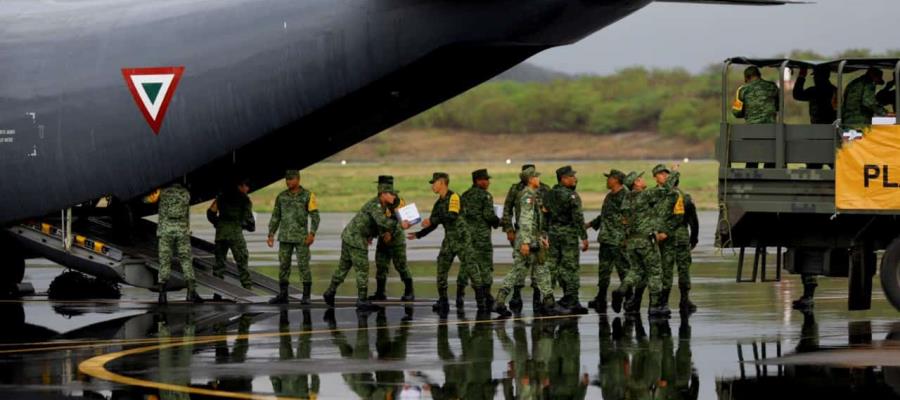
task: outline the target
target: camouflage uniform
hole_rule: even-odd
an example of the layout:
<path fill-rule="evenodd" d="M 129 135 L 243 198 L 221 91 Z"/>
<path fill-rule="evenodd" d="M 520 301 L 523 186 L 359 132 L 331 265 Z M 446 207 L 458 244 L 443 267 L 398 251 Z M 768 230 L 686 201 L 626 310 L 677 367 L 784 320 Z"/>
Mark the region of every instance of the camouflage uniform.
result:
<path fill-rule="evenodd" d="M 845 88 L 842 116 L 842 124 L 845 126 L 851 126 L 870 125 L 873 116 L 878 115 L 883 115 L 887 112 L 882 105 L 876 100 L 876 83 L 866 74 L 855 79 Z"/>
<path fill-rule="evenodd" d="M 277 196 L 269 225 L 269 235 L 274 236 L 278 231 L 279 251 L 279 283 L 284 286 L 288 285 L 291 271 L 291 262 L 293 254 L 296 253 L 301 282 L 305 284 L 311 283 L 312 279 L 309 263 L 310 259 L 310 250 L 306 242 L 308 233 L 315 235 L 320 222 L 320 218 L 315 194 L 301 186 L 296 194 L 287 189 Z"/>
<path fill-rule="evenodd" d="M 504 202 L 503 215 L 501 221 L 501 227 L 505 233 L 515 233 L 517 229 L 518 219 L 520 212 L 518 200 L 522 192 L 527 186 L 527 182 L 521 181 L 512 185 L 508 191 Z M 534 270 L 528 271 L 526 269 L 526 274 L 521 275 L 521 279 L 516 284 L 516 288 L 524 287 L 526 275 L 530 273 L 532 280 L 532 286 L 535 286 L 534 281 Z M 538 197 L 542 198 L 551 190 L 548 185 L 541 183 L 538 193 Z M 513 248 L 513 259 L 515 260 L 518 249 Z M 534 167 L 533 165 L 527 164 L 522 167 L 523 171 L 529 167 Z M 514 248 L 514 243 L 510 243 Z"/>
<path fill-rule="evenodd" d="M 174 184 L 160 191 L 159 206 L 159 219 L 157 232 L 160 270 L 159 268 L 158 280 L 162 283 L 167 282 L 170 275 L 173 256 L 177 257 L 181 265 L 182 273 L 187 285 L 189 293 L 193 293 L 195 280 L 192 263 L 192 256 L 190 240 L 191 235 L 190 228 L 190 192 L 183 186 L 179 184 Z"/>
<path fill-rule="evenodd" d="M 617 291 L 623 293 L 638 287 L 649 286 L 651 296 L 657 303 L 662 289 L 662 270 L 659 248 L 654 235 L 663 230 L 662 216 L 658 213 L 657 203 L 664 200 L 671 188 L 672 182 L 678 178 L 678 171 L 669 174 L 669 178 L 663 187 L 648 188 L 642 191 L 631 191 L 625 198 L 622 205 L 623 214 L 625 218 L 627 235 L 626 244 L 626 256 L 630 265 L 627 276 Z"/>
<path fill-rule="evenodd" d="M 240 282 L 244 288 L 251 289 L 252 281 L 248 269 L 249 254 L 243 232 L 244 228 L 252 233 L 255 229 L 255 222 L 252 212 L 252 203 L 247 195 L 237 190 L 233 190 L 216 197 L 215 203 L 218 211 L 208 210 L 207 217 L 216 229 L 215 240 L 215 266 L 213 274 L 223 280 L 226 267 L 227 254 L 230 248 L 238 269 Z"/>
<path fill-rule="evenodd" d="M 738 118 L 744 118 L 748 124 L 770 124 L 775 123 L 778 109 L 778 86 L 772 82 L 761 79 L 756 79 L 738 88 L 737 97 L 732 110 L 734 116 Z"/>
<path fill-rule="evenodd" d="M 610 282 L 611 272 L 616 271 L 620 282 L 625 278 L 628 267 L 628 263 L 623 246 L 625 242 L 626 234 L 621 207 L 623 201 L 628 194 L 628 189 L 624 187 L 616 193 L 609 191 L 604 200 L 600 215 L 590 222 L 592 228 L 599 231 L 597 240 L 599 244 L 598 285 L 598 294 L 596 300 L 605 303 L 606 295 Z"/>
<path fill-rule="evenodd" d="M 367 250 L 371 240 L 386 233 L 394 232 L 397 221 L 385 215 L 385 210 L 377 196 L 364 204 L 360 210 L 351 220 L 343 230 L 341 236 L 342 241 L 339 265 L 332 277 L 328 293 L 333 293 L 344 280 L 351 267 L 356 270 L 356 281 L 358 293 L 358 299 L 363 302 L 367 301 L 368 273 L 369 268 Z"/>
<path fill-rule="evenodd" d="M 548 211 L 550 247 L 547 258 L 547 267 L 551 272 L 554 283 L 559 283 L 564 292 L 565 302 L 561 299 L 559 303 L 577 302 L 580 285 L 579 240 L 587 240 L 581 198 L 574 189 L 558 184 L 545 196 L 544 205 Z M 560 172 L 570 171 L 574 174 L 570 167 L 564 167 L 557 171 L 557 175 L 561 176 Z"/>
<path fill-rule="evenodd" d="M 459 277 L 467 277 L 473 281 L 473 285 L 479 287 L 485 285 L 484 278 L 487 274 L 481 272 L 482 267 L 478 265 L 472 251 L 471 240 L 468 228 L 464 219 L 459 218 L 462 211 L 461 200 L 459 195 L 449 189 L 446 195 L 437 199 L 432 209 L 429 226 L 414 234 L 417 239 L 424 237 L 436 229 L 439 224 L 444 226 L 445 235 L 437 261 L 437 287 L 440 296 L 445 298 L 448 285 L 448 274 L 454 259 L 459 256 L 460 262 L 460 270 Z M 465 280 L 457 278 L 458 291 L 467 284 Z"/>
<path fill-rule="evenodd" d="M 406 250 L 406 239 L 401 225 L 397 224 L 392 232 L 392 239 L 390 243 L 385 242 L 383 237 L 379 236 L 376 248 L 375 258 L 376 268 L 376 280 L 381 281 L 386 280 L 389 272 L 388 267 L 392 262 L 395 269 L 403 281 L 412 278 L 408 268 Z M 385 209 L 385 216 L 392 219 L 397 219 L 394 213 L 397 208 L 406 207 L 406 202 L 398 197 L 395 207 Z"/>
<path fill-rule="evenodd" d="M 541 245 L 541 251 L 531 253 L 525 257 L 519 250 L 522 244 L 537 244 L 541 238 L 546 237 L 547 233 L 541 210 L 542 200 L 536 190 L 526 186 L 521 193 L 518 203 L 519 215 L 517 219 L 519 227 L 516 237 L 513 267 L 504 279 L 496 298 L 497 305 L 505 303 L 507 297 L 518 283 L 524 280 L 526 274 L 533 269 L 534 273 L 532 280 L 538 291 L 543 295 L 545 304 L 549 303 L 554 301 L 551 280 L 551 274 L 544 261 L 544 255 L 545 251 Z"/>
<path fill-rule="evenodd" d="M 490 283 L 493 279 L 493 249 L 491 237 L 492 229 L 499 226 L 500 220 L 494 212 L 492 194 L 478 186 L 474 185 L 461 196 L 462 214 L 468 228 L 475 261 L 479 266 L 482 276 L 477 281 Z"/>

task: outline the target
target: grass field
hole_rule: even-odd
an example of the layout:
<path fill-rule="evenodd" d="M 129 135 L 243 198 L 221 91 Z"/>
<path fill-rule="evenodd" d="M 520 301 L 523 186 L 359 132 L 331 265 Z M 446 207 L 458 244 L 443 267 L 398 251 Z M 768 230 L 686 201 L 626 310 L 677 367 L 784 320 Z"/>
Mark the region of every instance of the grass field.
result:
<path fill-rule="evenodd" d="M 501 204 L 510 185 L 518 181 L 518 174 L 521 163 L 517 161 L 509 165 L 504 162 L 487 162 L 349 163 L 345 166 L 337 162 L 323 162 L 310 167 L 301 172 L 302 185 L 316 193 L 320 210 L 326 212 L 353 212 L 375 195 L 377 175 L 386 174 L 395 176 L 395 186 L 406 201 L 416 203 L 421 210 L 430 210 L 435 198 L 428 183 L 433 171 L 449 172 L 451 179 L 450 188 L 461 193 L 471 186 L 471 171 L 486 167 L 493 178 L 490 190 L 494 196 L 495 202 Z M 604 172 L 608 172 L 610 168 L 617 168 L 626 172 L 633 170 L 644 171 L 649 185 L 653 185 L 650 171 L 657 162 L 643 160 L 639 161 L 612 161 L 580 162 L 571 164 L 578 172 L 579 182 L 578 189 L 587 210 L 599 210 L 606 191 Z M 692 196 L 700 209 L 716 209 L 716 181 L 718 164 L 714 161 L 693 161 L 688 163 L 681 163 L 681 187 Z M 262 212 L 271 211 L 276 196 L 286 186 L 280 181 L 251 194 L 255 210 Z M 542 181 L 552 186 L 556 181 L 554 170 L 564 164 L 560 162 L 537 163 L 538 170 L 543 173 Z"/>

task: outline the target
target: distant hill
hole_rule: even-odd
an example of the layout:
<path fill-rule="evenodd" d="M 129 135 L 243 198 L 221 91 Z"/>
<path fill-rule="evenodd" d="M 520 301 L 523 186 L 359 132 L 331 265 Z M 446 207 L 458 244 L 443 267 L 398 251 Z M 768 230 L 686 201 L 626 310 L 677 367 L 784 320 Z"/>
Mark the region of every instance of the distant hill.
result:
<path fill-rule="evenodd" d="M 526 62 L 518 65 L 504 72 L 492 79 L 492 81 L 504 81 L 527 82 L 548 82 L 561 79 L 568 79 L 573 77 L 565 73 L 542 67 L 532 64 Z"/>

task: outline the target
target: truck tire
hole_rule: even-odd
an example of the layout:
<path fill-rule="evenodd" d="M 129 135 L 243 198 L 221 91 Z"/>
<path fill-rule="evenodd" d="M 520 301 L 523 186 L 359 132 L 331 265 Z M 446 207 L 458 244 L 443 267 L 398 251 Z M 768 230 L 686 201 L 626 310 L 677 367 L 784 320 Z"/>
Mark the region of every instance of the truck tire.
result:
<path fill-rule="evenodd" d="M 896 238 L 890 244 L 885 251 L 881 264 L 880 278 L 882 287 L 886 297 L 895 308 L 900 311 L 900 238 Z"/>

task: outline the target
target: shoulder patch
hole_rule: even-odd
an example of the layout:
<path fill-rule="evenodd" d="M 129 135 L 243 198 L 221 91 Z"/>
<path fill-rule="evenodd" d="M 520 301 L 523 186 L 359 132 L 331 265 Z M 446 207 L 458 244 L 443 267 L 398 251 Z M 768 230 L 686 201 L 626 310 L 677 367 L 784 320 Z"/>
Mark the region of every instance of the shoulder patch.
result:
<path fill-rule="evenodd" d="M 448 210 L 449 212 L 454 213 L 459 213 L 461 208 L 460 203 L 460 197 L 455 193 L 453 193 L 450 197 L 449 201 Z"/>
<path fill-rule="evenodd" d="M 318 210 L 316 197 L 314 193 L 310 192 L 310 195 L 307 208 L 307 211 L 311 211 L 310 212 Z"/>
<path fill-rule="evenodd" d="M 678 198 L 673 208 L 673 214 L 678 215 L 682 215 L 685 213 L 684 200 L 684 196 L 682 196 L 679 192 Z"/>

